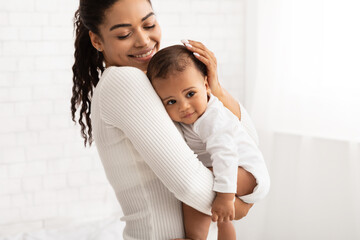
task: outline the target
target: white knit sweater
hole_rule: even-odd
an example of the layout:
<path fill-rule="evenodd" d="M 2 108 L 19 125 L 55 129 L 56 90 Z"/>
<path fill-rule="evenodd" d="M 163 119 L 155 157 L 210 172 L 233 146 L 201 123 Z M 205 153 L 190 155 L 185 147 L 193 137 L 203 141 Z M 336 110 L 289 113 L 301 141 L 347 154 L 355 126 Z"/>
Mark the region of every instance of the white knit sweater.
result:
<path fill-rule="evenodd" d="M 107 177 L 115 192 L 124 214 L 122 220 L 127 222 L 123 236 L 125 240 L 145 239 L 154 240 L 167 240 L 174 238 L 184 237 L 182 213 L 180 201 L 206 214 L 210 215 L 211 204 L 215 195 L 212 190 L 213 184 L 213 175 L 197 158 L 186 144 L 180 133 L 171 120 L 165 110 L 160 99 L 156 94 L 145 74 L 137 68 L 129 67 L 109 67 L 104 72 L 93 94 L 91 109 L 91 115 L 94 138 Z"/>

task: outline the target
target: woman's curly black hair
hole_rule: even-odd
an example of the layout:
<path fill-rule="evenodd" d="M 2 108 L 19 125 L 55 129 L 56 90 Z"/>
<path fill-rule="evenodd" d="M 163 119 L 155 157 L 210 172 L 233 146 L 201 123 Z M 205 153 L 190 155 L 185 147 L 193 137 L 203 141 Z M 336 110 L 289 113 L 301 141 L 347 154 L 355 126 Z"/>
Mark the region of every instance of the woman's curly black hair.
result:
<path fill-rule="evenodd" d="M 75 61 L 72 68 L 73 74 L 73 82 L 71 102 L 71 107 L 72 119 L 76 124 L 76 113 L 78 109 L 80 109 L 78 121 L 81 127 L 81 134 L 84 140 L 85 147 L 88 142 L 91 147 L 93 141 L 91 119 L 91 101 L 94 89 L 99 81 L 99 76 L 104 70 L 104 57 L 102 53 L 97 51 L 92 45 L 89 35 L 89 30 L 101 37 L 99 26 L 104 21 L 105 11 L 112 7 L 118 0 L 79 0 L 79 7 L 74 16 L 75 44 L 75 50 L 74 55 Z M 150 0 L 147 1 L 151 4 Z"/>

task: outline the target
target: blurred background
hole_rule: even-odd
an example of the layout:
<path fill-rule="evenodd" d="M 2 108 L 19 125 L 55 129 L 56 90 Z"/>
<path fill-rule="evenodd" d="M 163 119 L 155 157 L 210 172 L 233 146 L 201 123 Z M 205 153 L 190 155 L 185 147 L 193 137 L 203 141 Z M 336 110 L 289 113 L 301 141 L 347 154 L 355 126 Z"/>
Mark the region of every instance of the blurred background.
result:
<path fill-rule="evenodd" d="M 163 32 L 162 47 L 178 43 L 185 38 L 201 41 L 217 55 L 220 82 L 223 86 L 245 106 L 254 120 L 260 139 L 260 146 L 268 166 L 272 182 L 271 191 L 265 199 L 255 205 L 246 218 L 235 223 L 239 240 L 315 240 L 360 239 L 360 26 L 360 2 L 356 0 L 230 0 L 153 0 L 153 5 Z M 70 111 L 74 36 L 72 18 L 79 2 L 75 0 L 0 0 L 0 239 L 121 239 L 123 224 L 118 219 L 123 215 L 113 192 L 105 177 L 95 146 L 84 148 L 79 126 L 71 122 Z"/>

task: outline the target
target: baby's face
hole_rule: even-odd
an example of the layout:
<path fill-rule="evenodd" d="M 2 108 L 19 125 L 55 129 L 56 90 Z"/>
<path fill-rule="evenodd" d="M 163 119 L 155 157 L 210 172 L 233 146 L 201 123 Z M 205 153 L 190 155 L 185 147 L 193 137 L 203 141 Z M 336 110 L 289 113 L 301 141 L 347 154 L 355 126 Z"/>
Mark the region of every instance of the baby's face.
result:
<path fill-rule="evenodd" d="M 190 65 L 182 72 L 177 72 L 177 71 L 170 73 L 167 79 L 153 79 L 152 83 L 155 90 L 161 99 L 171 119 L 177 122 L 181 122 L 187 124 L 192 124 L 204 113 L 207 106 L 208 96 L 210 92 L 206 79 L 194 66 Z"/>

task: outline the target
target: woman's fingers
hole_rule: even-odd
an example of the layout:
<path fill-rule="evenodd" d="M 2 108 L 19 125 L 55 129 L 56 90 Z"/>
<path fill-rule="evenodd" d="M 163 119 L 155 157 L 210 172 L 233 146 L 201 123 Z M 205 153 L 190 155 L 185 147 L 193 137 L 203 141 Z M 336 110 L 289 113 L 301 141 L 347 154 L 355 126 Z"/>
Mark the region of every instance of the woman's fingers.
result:
<path fill-rule="evenodd" d="M 212 93 L 216 96 L 220 96 L 219 95 L 222 91 L 221 85 L 220 84 L 218 80 L 217 71 L 217 61 L 215 56 L 213 52 L 206 48 L 205 45 L 200 42 L 195 41 L 191 40 L 181 40 L 181 42 L 185 45 L 188 50 L 192 51 L 195 57 L 203 63 L 204 63 L 207 69 L 207 80 Z"/>
<path fill-rule="evenodd" d="M 199 58 L 200 57 L 204 60 L 203 63 L 208 67 L 212 64 L 216 64 L 213 61 L 213 60 L 209 54 L 205 51 L 188 44 L 184 45 L 191 51 L 192 51 L 195 56 Z"/>
<path fill-rule="evenodd" d="M 194 52 L 194 55 L 198 57 L 198 56 L 207 61 L 203 62 L 203 63 L 208 66 L 209 64 L 216 65 L 216 59 L 215 55 L 202 44 L 202 43 L 190 40 L 182 40 L 182 42 L 190 51 Z M 196 55 L 197 54 L 199 55 Z"/>
<path fill-rule="evenodd" d="M 205 57 L 204 57 L 201 55 L 195 52 L 194 51 L 194 56 L 202 62 L 208 67 L 209 64 L 210 66 L 210 64 L 209 60 Z"/>
<path fill-rule="evenodd" d="M 203 53 L 208 55 L 208 57 L 212 59 L 215 63 L 216 62 L 216 58 L 214 53 L 207 48 L 203 43 L 197 41 L 191 40 L 185 40 L 184 42 L 194 48 L 194 50 L 196 50 Z"/>

